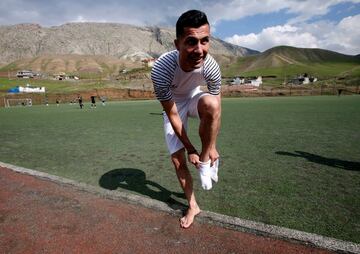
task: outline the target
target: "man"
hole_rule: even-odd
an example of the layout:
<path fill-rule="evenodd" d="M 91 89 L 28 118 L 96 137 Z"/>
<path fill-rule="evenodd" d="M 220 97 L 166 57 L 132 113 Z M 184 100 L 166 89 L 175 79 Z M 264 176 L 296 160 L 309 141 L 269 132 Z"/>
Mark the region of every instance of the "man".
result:
<path fill-rule="evenodd" d="M 106 98 L 107 97 L 103 96 L 99 98 L 101 99 L 102 102 L 102 105 L 105 106 Z"/>
<path fill-rule="evenodd" d="M 78 100 L 80 108 L 81 110 L 83 107 L 83 103 L 82 96 L 80 95 L 78 95 Z"/>
<path fill-rule="evenodd" d="M 207 190 L 212 188 L 211 178 L 217 182 L 217 170 L 219 154 L 216 148 L 216 140 L 220 126 L 221 104 L 220 92 L 221 82 L 221 75 L 219 67 L 215 60 L 208 54 L 210 39 L 210 27 L 206 16 L 202 11 L 190 10 L 180 16 L 176 24 L 176 37 L 175 41 L 176 50 L 164 54 L 156 61 L 151 75 L 154 86 L 155 93 L 164 110 L 164 128 L 166 141 L 180 184 L 183 189 L 189 205 L 187 212 L 180 220 L 181 227 L 188 228 L 193 222 L 196 215 L 201 212 L 194 195 L 192 178 L 187 166 L 187 160 L 198 168 L 202 183 L 202 187 Z M 188 116 L 200 118 L 199 133 L 202 145 L 201 151 L 197 151 L 187 135 L 187 122 Z M 209 92 L 205 93 L 200 90 L 200 85 L 207 85 Z M 185 150 L 187 154 L 186 160 Z"/>
<path fill-rule="evenodd" d="M 91 108 L 96 108 L 95 96 L 91 96 Z"/>

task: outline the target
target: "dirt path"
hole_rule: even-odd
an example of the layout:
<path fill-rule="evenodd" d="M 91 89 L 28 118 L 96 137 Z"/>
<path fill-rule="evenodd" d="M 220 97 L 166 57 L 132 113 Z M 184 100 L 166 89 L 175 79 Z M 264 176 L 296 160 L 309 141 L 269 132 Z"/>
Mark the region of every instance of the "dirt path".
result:
<path fill-rule="evenodd" d="M 69 185 L 56 183 L 35 177 L 14 172 L 0 166 L 0 253 L 287 253 L 331 253 L 331 252 L 289 242 L 235 231 L 212 225 L 196 222 L 190 229 L 184 230 L 179 227 L 178 218 L 167 213 L 104 198 L 97 195 L 78 190 Z"/>

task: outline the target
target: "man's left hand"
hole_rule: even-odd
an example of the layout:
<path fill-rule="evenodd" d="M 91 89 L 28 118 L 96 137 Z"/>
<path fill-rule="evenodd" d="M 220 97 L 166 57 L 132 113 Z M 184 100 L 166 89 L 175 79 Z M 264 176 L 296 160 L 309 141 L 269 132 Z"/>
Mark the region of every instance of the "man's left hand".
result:
<path fill-rule="evenodd" d="M 219 158 L 219 154 L 216 148 L 212 148 L 214 149 L 211 149 L 209 155 L 211 162 L 211 166 L 213 166 L 213 163 Z"/>

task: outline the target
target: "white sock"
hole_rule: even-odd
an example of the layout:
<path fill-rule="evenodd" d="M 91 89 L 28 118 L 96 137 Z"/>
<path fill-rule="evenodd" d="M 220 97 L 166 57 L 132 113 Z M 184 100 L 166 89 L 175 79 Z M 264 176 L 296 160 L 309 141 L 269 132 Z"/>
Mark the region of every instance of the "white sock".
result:
<path fill-rule="evenodd" d="M 210 190 L 212 187 L 211 174 L 211 170 L 210 165 L 211 161 L 210 160 L 207 162 L 200 162 L 199 169 L 200 178 L 202 187 L 205 190 Z"/>
<path fill-rule="evenodd" d="M 214 182 L 218 182 L 218 170 L 219 164 L 219 160 L 218 158 L 215 162 L 214 160 L 213 166 L 209 169 L 211 169 L 211 178 Z"/>

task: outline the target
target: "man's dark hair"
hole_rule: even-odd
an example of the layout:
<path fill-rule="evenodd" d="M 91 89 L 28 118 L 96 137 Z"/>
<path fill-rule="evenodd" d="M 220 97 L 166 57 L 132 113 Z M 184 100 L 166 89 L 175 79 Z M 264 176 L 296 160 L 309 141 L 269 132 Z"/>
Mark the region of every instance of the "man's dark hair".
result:
<path fill-rule="evenodd" d="M 189 10 L 181 15 L 178 20 L 176 24 L 176 38 L 180 38 L 184 33 L 184 28 L 187 27 L 194 28 L 198 28 L 203 25 L 208 24 L 209 24 L 206 14 L 198 10 Z"/>

